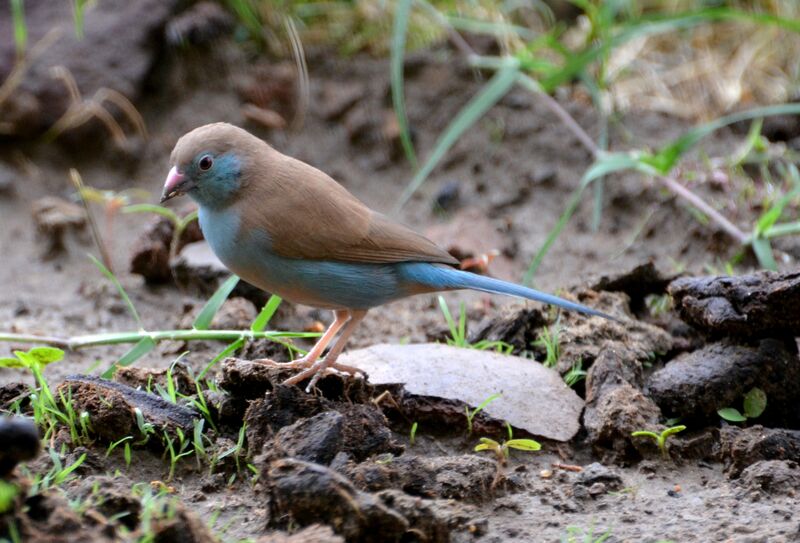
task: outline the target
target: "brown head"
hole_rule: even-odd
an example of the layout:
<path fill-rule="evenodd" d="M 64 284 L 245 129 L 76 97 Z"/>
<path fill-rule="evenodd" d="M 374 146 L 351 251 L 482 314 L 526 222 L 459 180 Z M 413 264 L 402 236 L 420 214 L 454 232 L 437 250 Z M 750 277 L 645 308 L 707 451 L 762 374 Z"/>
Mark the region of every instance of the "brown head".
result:
<path fill-rule="evenodd" d="M 226 123 L 213 123 L 196 128 L 180 138 L 173 149 L 170 159 L 171 168 L 165 182 L 161 203 L 183 194 L 188 194 L 202 206 L 219 207 L 231 200 L 241 186 L 245 173 L 259 156 L 263 157 L 272 151 L 271 147 L 261 140 L 242 129 Z"/>

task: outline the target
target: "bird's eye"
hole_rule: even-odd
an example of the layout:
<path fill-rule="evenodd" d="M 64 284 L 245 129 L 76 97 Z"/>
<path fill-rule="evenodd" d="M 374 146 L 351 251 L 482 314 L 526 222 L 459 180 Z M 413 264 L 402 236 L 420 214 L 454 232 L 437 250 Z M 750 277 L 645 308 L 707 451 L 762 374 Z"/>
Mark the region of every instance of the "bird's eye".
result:
<path fill-rule="evenodd" d="M 213 161 L 212 157 L 208 155 L 205 155 L 200 159 L 199 164 L 199 168 L 204 171 L 205 171 L 209 170 L 212 166 L 213 165 Z"/>

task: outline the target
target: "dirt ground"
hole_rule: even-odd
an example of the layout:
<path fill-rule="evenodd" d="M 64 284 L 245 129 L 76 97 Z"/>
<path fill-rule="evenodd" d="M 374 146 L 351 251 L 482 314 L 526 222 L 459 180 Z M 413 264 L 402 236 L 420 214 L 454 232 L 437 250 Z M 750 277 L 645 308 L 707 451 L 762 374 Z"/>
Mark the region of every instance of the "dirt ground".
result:
<path fill-rule="evenodd" d="M 215 120 L 244 125 L 280 150 L 325 170 L 373 208 L 389 211 L 411 176 L 411 169 L 381 132 L 390 105 L 387 61 L 363 57 L 342 60 L 321 50 L 309 53 L 311 104 L 298 130 L 266 130 L 241 118 L 239 89 L 254 72 L 253 63 L 231 47 L 200 63 L 175 52 L 164 56 L 148 82 L 151 91 L 138 105 L 149 130 L 149 139 L 135 142 L 134 152 L 122 153 L 104 145 L 13 144 L 0 148 L 0 156 L 10 163 L 27 165 L 11 196 L 0 196 L 0 320 L 3 330 L 64 336 L 135 328 L 116 292 L 85 256 L 95 250 L 88 236 L 67 234 L 67 251 L 53 256 L 31 220 L 31 203 L 46 195 L 72 196 L 66 169 L 77 167 L 87 185 L 102 189 L 142 188 L 156 201 L 166 173 L 168 154 L 177 138 L 191 128 Z M 598 481 L 581 482 L 582 474 L 551 467 L 554 462 L 587 467 L 605 456 L 589 445 L 584 431 L 567 445 L 546 441 L 542 453 L 514 453 L 501 484 L 485 487 L 477 498 L 450 501 L 447 494 L 437 496 L 459 511 L 447 537 L 455 541 L 602 541 L 614 542 L 699 541 L 763 542 L 800 541 L 799 500 L 794 489 L 770 492 L 730 477 L 724 463 L 688 457 L 679 462 L 653 456 L 610 463 Z M 555 117 L 530 95 L 516 89 L 464 137 L 398 217 L 447 247 L 468 255 L 498 249 L 503 253 L 489 268 L 495 276 L 519 280 L 590 162 L 589 156 Z M 606 182 L 606 208 L 598 231 L 591 231 L 589 196 L 548 255 L 536 277 L 536 287 L 551 291 L 583 285 L 602 275 L 613 275 L 651 260 L 665 272 L 703 273 L 706 265 L 718 266 L 736 251 L 724 235 L 699 222 L 673 198 L 640 176 L 622 175 Z M 205 521 L 218 514 L 214 528 L 225 541 L 261 537 L 270 530 L 298 528 L 267 523 L 268 511 L 277 501 L 275 488 L 239 480 L 231 485 L 186 461 L 170 484 L 188 509 Z M 443 128 L 483 81 L 446 51 L 416 55 L 407 74 L 406 99 L 418 149 L 424 157 Z M 107 236 L 117 273 L 149 330 L 175 328 L 205 302 L 197 293 L 167 285 L 150 285 L 127 271 L 132 247 L 152 218 L 142 215 L 120 215 Z M 352 349 L 380 342 L 419 342 L 441 336 L 446 326 L 433 296 L 420 296 L 373 310 L 351 344 Z M 75 498 L 92 480 L 123 493 L 134 482 L 164 480 L 167 470 L 158 452 L 136 449 L 134 465 L 126 467 L 120 453 L 105 457 L 105 445 L 90 448 L 80 479 L 66 485 L 66 496 Z M 629 114 L 612 124 L 613 146 L 656 145 L 680 134 L 687 125 L 658 114 Z M 392 439 L 406 447 L 404 455 L 472 457 L 474 442 L 457 432 L 420 433 L 411 448 L 406 425 L 391 423 Z M 64 362 L 50 366 L 46 374 L 51 383 L 109 363 L 126 351 L 124 346 L 69 352 Z M 448 294 L 450 303 L 466 300 L 471 324 L 499 314 L 512 300 L 471 293 Z M 301 329 L 330 316 L 311 308 L 283 308 L 273 326 L 284 329 Z M 204 342 L 192 345 L 185 362 L 197 371 L 223 346 Z M 182 347 L 164 344 L 136 364 L 141 367 L 164 368 Z M 565 107 L 593 134 L 597 119 L 588 105 L 562 96 Z M 738 135 L 723 130 L 704 143 L 705 154 L 723 153 L 740 140 Z M 435 198 L 456 186 L 460 197 L 445 213 L 433 211 Z M 733 222 L 747 225 L 757 211 L 724 205 Z M 18 371 L 0 370 L 0 384 L 23 380 Z M 268 80 L 281 70 L 264 61 L 258 67 Z M 697 190 L 712 199 L 723 196 L 707 185 Z M 210 72 L 202 69 L 212 61 L 215 66 L 239 66 Z M 349 95 L 356 96 L 349 107 L 338 104 Z"/>

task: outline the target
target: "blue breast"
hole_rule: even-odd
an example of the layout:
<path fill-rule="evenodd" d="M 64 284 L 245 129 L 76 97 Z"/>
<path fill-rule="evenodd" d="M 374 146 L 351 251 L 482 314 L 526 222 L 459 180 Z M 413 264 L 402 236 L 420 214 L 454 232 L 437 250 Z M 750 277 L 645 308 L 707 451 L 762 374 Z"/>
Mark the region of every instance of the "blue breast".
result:
<path fill-rule="evenodd" d="M 421 287 L 417 279 L 425 269 L 434 267 L 426 263 L 370 264 L 329 261 L 306 260 L 286 258 L 273 253 L 269 236 L 264 230 L 239 234 L 240 220 L 233 209 L 213 210 L 201 207 L 199 214 L 199 221 L 206 239 L 215 253 L 228 268 L 247 282 L 290 301 L 323 308 L 338 309 L 366 309 L 428 289 Z"/>

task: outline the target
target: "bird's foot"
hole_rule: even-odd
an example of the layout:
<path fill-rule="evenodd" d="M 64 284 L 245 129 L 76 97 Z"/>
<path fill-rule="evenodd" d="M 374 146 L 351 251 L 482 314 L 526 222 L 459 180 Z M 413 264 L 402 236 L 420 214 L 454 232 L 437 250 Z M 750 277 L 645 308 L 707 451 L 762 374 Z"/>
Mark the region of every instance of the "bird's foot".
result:
<path fill-rule="evenodd" d="M 311 391 L 321 377 L 329 374 L 354 376 L 358 373 L 363 373 L 361 370 L 355 367 L 328 361 L 323 359 L 316 362 L 299 373 L 290 378 L 286 379 L 283 383 L 285 385 L 295 385 L 311 377 L 311 380 L 305 389 L 308 394 Z"/>

